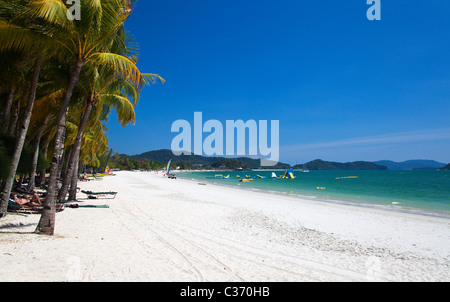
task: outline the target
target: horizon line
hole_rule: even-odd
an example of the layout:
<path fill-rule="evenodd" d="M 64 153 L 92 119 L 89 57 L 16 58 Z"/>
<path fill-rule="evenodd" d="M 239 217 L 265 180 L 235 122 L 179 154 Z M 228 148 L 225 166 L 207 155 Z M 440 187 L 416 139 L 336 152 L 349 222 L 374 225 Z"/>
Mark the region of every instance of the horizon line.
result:
<path fill-rule="evenodd" d="M 402 163 L 410 161 L 433 161 L 440 164 L 446 165 L 450 162 L 444 162 L 433 159 L 419 158 L 414 158 L 401 161 L 396 161 L 388 159 L 382 159 L 373 161 L 371 160 L 361 160 L 345 161 L 325 160 L 320 158 L 316 158 L 311 160 L 304 163 L 296 164 L 295 165 L 290 163 L 278 161 L 279 164 L 288 164 L 292 166 L 304 164 L 317 160 L 320 160 L 328 162 L 344 163 L 359 162 L 366 162 L 375 163 L 381 161 L 389 161 L 395 163 Z M 245 158 L 259 160 L 262 158 L 256 158 L 249 156 L 244 155 L 236 156 L 238 155 L 231 156 L 223 155 L 217 156 L 201 155 L 190 152 L 192 154 L 181 154 L 188 156 L 199 156 L 207 158 L 225 158 L 229 159 L 236 158 L 234 159 L 241 158 Z M 147 153 L 151 152 L 166 151 L 173 151 L 167 148 L 157 149 L 151 150 L 137 154 L 131 155 L 123 153 L 121 155 L 132 157 L 141 155 Z M 178 156 L 172 153 L 174 157 L 178 157 L 182 155 Z"/>

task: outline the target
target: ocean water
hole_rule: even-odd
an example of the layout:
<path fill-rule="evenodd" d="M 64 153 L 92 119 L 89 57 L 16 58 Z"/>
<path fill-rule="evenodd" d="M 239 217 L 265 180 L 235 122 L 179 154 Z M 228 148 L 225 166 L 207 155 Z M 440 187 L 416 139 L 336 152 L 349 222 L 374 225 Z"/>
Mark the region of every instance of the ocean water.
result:
<path fill-rule="evenodd" d="M 229 186 L 233 186 L 245 189 L 266 191 L 273 194 L 283 194 L 329 202 L 348 203 L 365 206 L 378 207 L 394 210 L 411 211 L 423 214 L 450 217 L 450 171 L 312 171 L 308 172 L 294 171 L 295 179 L 274 179 L 270 178 L 272 171 L 235 171 L 219 172 L 184 172 L 176 174 L 181 178 L 193 179 L 208 183 Z M 229 175 L 229 179 L 210 179 L 206 177 L 213 177 L 218 174 Z M 242 179 L 247 175 L 254 180 L 250 182 L 239 182 L 239 175 Z M 274 171 L 279 176 L 283 175 L 284 171 Z M 254 178 L 258 175 L 268 177 L 264 179 Z"/>

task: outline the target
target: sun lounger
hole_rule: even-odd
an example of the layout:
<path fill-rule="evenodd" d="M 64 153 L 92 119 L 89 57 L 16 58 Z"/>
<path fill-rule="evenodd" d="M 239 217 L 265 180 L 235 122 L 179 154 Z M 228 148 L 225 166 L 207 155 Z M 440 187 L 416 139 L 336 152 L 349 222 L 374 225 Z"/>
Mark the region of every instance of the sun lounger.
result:
<path fill-rule="evenodd" d="M 9 201 L 8 207 L 8 211 L 10 212 L 26 214 L 42 214 L 43 208 L 43 206 L 38 206 L 20 205 L 18 204 L 11 199 Z M 64 210 L 64 204 L 57 204 L 56 207 L 56 212 L 60 212 Z"/>
<path fill-rule="evenodd" d="M 82 205 L 76 204 L 72 204 L 67 206 L 70 208 L 109 208 L 109 205 Z"/>
<path fill-rule="evenodd" d="M 36 206 L 20 205 L 15 202 L 11 199 L 9 201 L 8 208 L 8 212 L 20 213 L 27 214 L 41 214 L 43 209 L 43 207 L 41 206 Z"/>
<path fill-rule="evenodd" d="M 81 190 L 81 192 L 89 196 L 87 197 L 93 199 L 100 197 L 102 197 L 106 198 L 106 196 L 111 195 L 113 199 L 115 198 L 118 193 L 116 192 L 96 192 Z"/>

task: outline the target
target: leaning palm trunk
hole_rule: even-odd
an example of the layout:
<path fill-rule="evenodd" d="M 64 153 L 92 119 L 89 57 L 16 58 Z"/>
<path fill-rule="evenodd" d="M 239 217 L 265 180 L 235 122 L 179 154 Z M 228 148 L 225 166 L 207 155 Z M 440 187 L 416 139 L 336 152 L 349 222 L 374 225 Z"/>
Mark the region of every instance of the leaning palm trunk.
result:
<path fill-rule="evenodd" d="M 36 170 L 38 161 L 39 153 L 39 149 L 41 138 L 48 124 L 50 118 L 49 114 L 45 119 L 34 140 L 34 150 L 32 164 L 32 170 L 31 170 L 29 182 L 27 187 L 28 191 L 33 191 L 35 186 L 35 182 Z"/>
<path fill-rule="evenodd" d="M 60 174 L 60 163 L 61 163 L 64 146 L 65 129 L 66 119 L 70 101 L 74 90 L 78 82 L 81 71 L 85 61 L 79 58 L 76 63 L 69 82 L 57 120 L 57 128 L 55 136 L 55 144 L 54 151 L 51 163 L 47 194 L 44 203 L 43 202 L 44 208 L 41 217 L 35 232 L 44 235 L 53 235 L 55 226 L 56 206 L 58 187 L 57 181 Z"/>
<path fill-rule="evenodd" d="M 17 124 L 19 119 L 20 107 L 20 103 L 21 102 L 17 101 L 13 110 L 13 113 L 12 120 L 10 120 L 7 133 L 10 136 L 15 136 L 16 133 L 15 132 Z"/>
<path fill-rule="evenodd" d="M 8 132 L 9 125 L 11 112 L 11 109 L 14 97 L 15 91 L 15 90 L 13 87 L 8 94 L 7 102 L 5 107 L 4 112 L 2 123 L 1 132 L 2 133 L 4 134 Z"/>
<path fill-rule="evenodd" d="M 86 107 L 82 115 L 76 139 L 67 162 L 67 167 L 66 174 L 63 180 L 62 186 L 59 192 L 58 200 L 65 198 L 68 192 L 68 189 L 72 182 L 72 178 L 77 176 L 78 164 L 79 154 L 81 149 L 81 145 L 82 135 L 85 127 L 89 118 L 89 116 L 93 106 L 93 100 L 88 99 Z M 76 190 L 76 184 L 75 187 L 71 187 L 71 191 Z"/>
<path fill-rule="evenodd" d="M 0 218 L 6 216 L 9 198 L 14 181 L 16 172 L 22 151 L 28 129 L 30 123 L 32 112 L 33 107 L 35 99 L 38 80 L 42 63 L 42 58 L 38 57 L 35 62 L 31 84 L 30 88 L 30 92 L 28 97 L 26 110 L 24 116 L 22 126 L 20 127 L 18 137 L 13 156 L 11 162 L 11 176 L 5 181 L 5 185 L 2 192 L 2 198 L 0 206 Z"/>
<path fill-rule="evenodd" d="M 78 173 L 80 169 L 81 163 L 79 163 L 77 164 L 77 168 L 73 173 L 73 174 L 71 178 L 71 182 L 70 186 L 71 190 L 70 189 L 68 200 L 74 201 L 77 200 L 77 189 Z M 79 154 L 78 152 L 77 161 L 79 158 Z"/>
<path fill-rule="evenodd" d="M 44 168 L 40 173 L 39 183 L 41 184 L 41 185 L 45 183 L 45 181 L 46 169 Z M 43 156 L 46 160 L 47 156 L 47 155 L 49 143 L 48 141 L 43 149 Z"/>
<path fill-rule="evenodd" d="M 70 158 L 73 151 L 73 146 L 70 146 L 63 151 L 63 153 L 61 161 L 59 171 L 60 169 L 60 176 L 63 180 L 65 178 L 67 174 L 68 164 L 68 159 Z"/>

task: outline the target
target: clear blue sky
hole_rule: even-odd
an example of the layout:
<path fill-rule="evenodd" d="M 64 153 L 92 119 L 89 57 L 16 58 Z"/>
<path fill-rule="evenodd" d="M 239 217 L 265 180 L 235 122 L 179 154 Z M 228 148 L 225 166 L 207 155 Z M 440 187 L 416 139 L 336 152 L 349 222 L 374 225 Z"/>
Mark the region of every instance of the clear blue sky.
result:
<path fill-rule="evenodd" d="M 110 146 L 114 151 L 131 155 L 164 148 L 169 149 L 175 133 L 171 133 L 171 125 L 175 120 L 184 119 L 193 123 L 194 111 L 202 111 L 204 120 L 217 119 L 225 124 L 225 120 L 280 120 L 280 161 L 293 164 L 302 163 L 319 158 L 332 161 L 432 159 L 450 163 L 450 1 L 440 0 L 423 1 L 413 0 L 381 1 L 381 21 L 369 21 L 365 15 L 369 7 L 364 0 L 339 1 L 331 0 L 238 0 L 173 0 L 165 1 L 139 0 L 126 26 L 139 45 L 139 66 L 142 72 L 156 73 L 165 78 L 166 83 L 144 87 L 137 110 L 137 123 L 122 129 L 113 114 L 108 122 Z"/>

